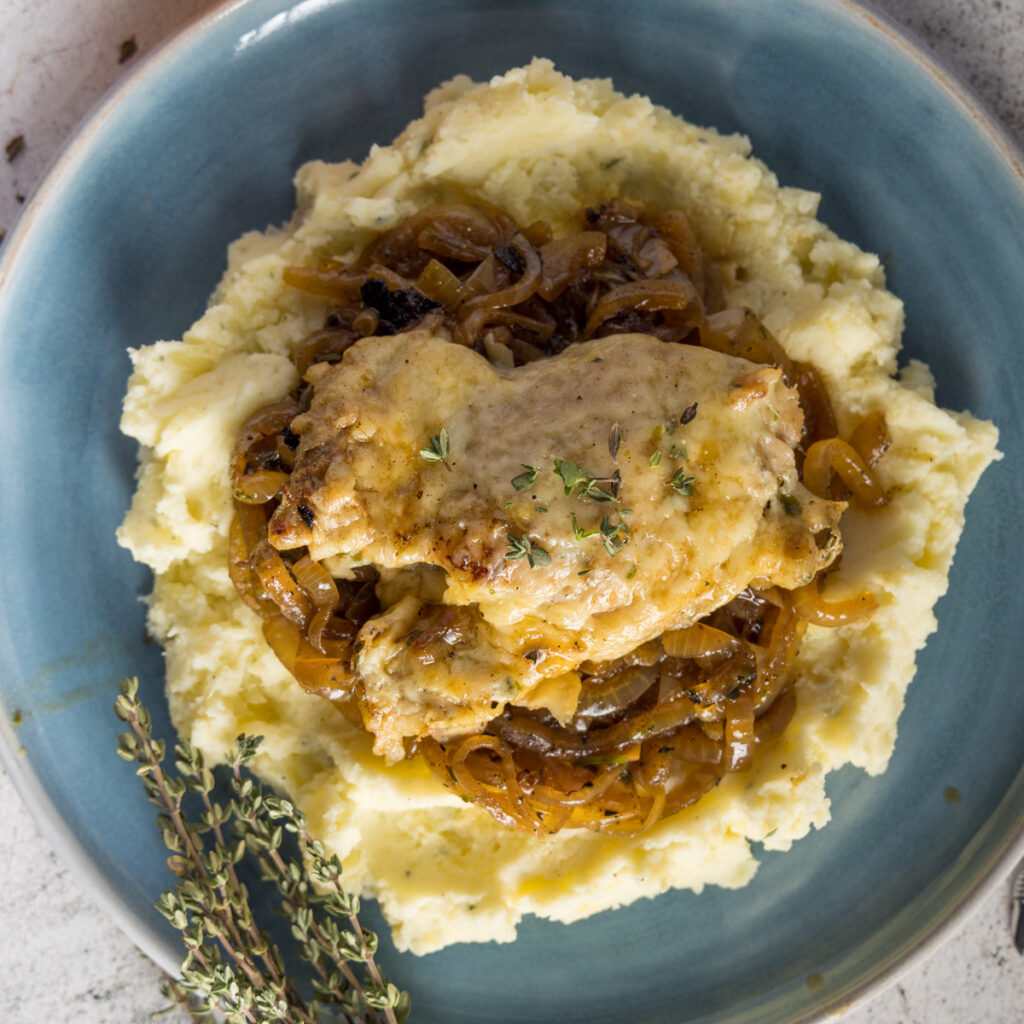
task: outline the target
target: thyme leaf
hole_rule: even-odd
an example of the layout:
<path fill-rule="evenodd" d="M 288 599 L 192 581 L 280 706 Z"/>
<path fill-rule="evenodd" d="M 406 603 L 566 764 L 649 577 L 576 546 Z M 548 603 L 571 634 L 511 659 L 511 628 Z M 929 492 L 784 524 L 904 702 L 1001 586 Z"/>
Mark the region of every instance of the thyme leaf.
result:
<path fill-rule="evenodd" d="M 531 568 L 547 566 L 551 564 L 551 555 L 542 547 L 525 534 L 518 536 L 509 532 L 507 536 L 507 548 L 505 556 L 508 561 L 512 561 L 525 558 Z"/>
<path fill-rule="evenodd" d="M 579 525 L 574 512 L 571 515 L 574 538 L 578 540 L 586 539 L 592 536 L 596 536 L 600 531 L 597 529 L 587 530 L 583 530 Z"/>
<path fill-rule="evenodd" d="M 798 499 L 793 495 L 788 493 L 780 493 L 780 501 L 786 515 L 791 516 L 799 515 L 802 511 L 802 506 Z"/>
<path fill-rule="evenodd" d="M 574 490 L 581 482 L 594 479 L 582 471 L 577 463 L 573 461 L 554 458 L 554 471 L 563 480 L 564 493 L 568 496 L 572 494 Z"/>
<path fill-rule="evenodd" d="M 598 478 L 582 469 L 576 462 L 555 458 L 554 463 L 554 472 L 562 479 L 564 492 L 568 496 L 576 496 L 580 498 L 588 498 L 599 503 L 609 503 L 615 500 L 621 480 L 621 475 L 618 470 L 611 477 Z M 611 490 L 607 490 L 599 484 L 611 484 Z"/>
<path fill-rule="evenodd" d="M 680 468 L 674 473 L 669 482 L 670 486 L 683 496 L 691 496 L 693 492 L 693 483 L 695 478 L 691 476 L 687 476 L 684 468 Z"/>
<path fill-rule="evenodd" d="M 446 428 L 442 427 L 437 435 L 432 436 L 427 447 L 422 449 L 418 453 L 420 457 L 429 462 L 444 462 L 450 456 L 450 440 Z"/>
<path fill-rule="evenodd" d="M 603 545 L 610 556 L 614 556 L 629 541 L 630 531 L 624 522 L 611 523 L 607 516 L 602 516 L 600 527 Z"/>
<path fill-rule="evenodd" d="M 623 430 L 620 424 L 617 422 L 612 425 L 609 433 L 608 444 L 608 450 L 613 460 L 616 459 L 623 437 Z"/>
<path fill-rule="evenodd" d="M 526 472 L 519 474 L 510 480 L 515 490 L 520 491 L 526 490 L 534 485 L 537 479 L 538 471 L 533 467 L 525 464 L 521 464 Z"/>

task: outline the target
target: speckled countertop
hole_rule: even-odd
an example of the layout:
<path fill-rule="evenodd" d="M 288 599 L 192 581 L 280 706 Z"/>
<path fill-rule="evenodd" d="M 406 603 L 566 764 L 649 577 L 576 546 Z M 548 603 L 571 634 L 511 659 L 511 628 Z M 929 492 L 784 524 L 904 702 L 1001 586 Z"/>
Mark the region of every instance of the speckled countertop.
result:
<path fill-rule="evenodd" d="M 90 894 L 43 840 L 5 772 L 0 768 L 0 856 L 4 897 L 0 901 L 0 1023 L 13 1024 L 47 1021 L 83 1024 L 128 1024 L 147 1020 L 166 1003 L 160 993 L 160 973 L 96 906 Z M 211 4 L 206 0 L 0 0 L 0 146 L 0 240 L 16 223 L 22 205 L 71 130 L 103 92 L 141 56 Z M 844 1024 L 1020 1024 L 1024 1019 L 1024 959 L 1015 951 L 1009 936 L 1009 880 L 1004 880 L 936 951 L 869 1002 L 841 1016 Z M 1024 0 L 876 0 L 876 5 L 904 25 L 982 98 L 1018 144 L 1024 148 Z M 185 1019 L 177 1012 L 162 1019 L 177 1024 Z"/>

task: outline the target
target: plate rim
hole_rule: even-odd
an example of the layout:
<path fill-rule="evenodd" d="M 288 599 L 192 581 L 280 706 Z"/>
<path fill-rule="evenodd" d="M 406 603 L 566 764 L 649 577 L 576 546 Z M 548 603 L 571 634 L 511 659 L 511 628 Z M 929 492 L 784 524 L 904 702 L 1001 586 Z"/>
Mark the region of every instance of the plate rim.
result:
<path fill-rule="evenodd" d="M 77 881 L 129 939 L 160 968 L 175 975 L 184 955 L 156 921 L 142 919 L 65 822 L 44 784 L 24 756 L 3 692 L 0 688 L 0 760 L 32 820 Z M 167 68 L 181 51 L 223 19 L 261 0 L 218 0 L 210 7 L 189 17 L 180 28 L 151 49 L 132 69 L 108 87 L 73 128 L 44 169 L 21 214 L 0 247 L 0 299 L 2 303 L 11 270 L 52 194 L 56 193 L 101 125 L 141 82 Z M 833 994 L 827 1001 L 790 1019 L 790 1024 L 822 1022 L 861 1006 L 893 984 L 937 950 L 998 886 L 1005 884 L 1012 870 L 1024 859 L 1024 811 L 982 864 L 975 869 L 971 881 L 935 916 L 924 939 L 920 929 L 891 956 L 847 990 Z M 854 18 L 932 80 L 949 101 L 969 117 L 980 137 L 1000 156 L 1024 193 L 1024 151 L 985 99 L 921 37 L 869 0 L 798 0 Z M 8 653 L 14 649 L 6 612 L 0 603 L 0 651 L 6 664 L 14 664 Z M 991 822 L 1024 774 L 1023 767 L 1014 784 L 987 820 Z M 278 7 L 293 6 L 288 0 L 277 0 Z"/>

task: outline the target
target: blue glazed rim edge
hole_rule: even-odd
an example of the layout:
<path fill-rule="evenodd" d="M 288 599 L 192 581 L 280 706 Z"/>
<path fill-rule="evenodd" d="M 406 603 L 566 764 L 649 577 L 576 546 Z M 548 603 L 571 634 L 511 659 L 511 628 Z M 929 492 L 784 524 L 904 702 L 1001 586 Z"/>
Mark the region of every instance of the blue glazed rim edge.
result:
<path fill-rule="evenodd" d="M 0 690 L 0 761 L 40 832 L 85 891 L 90 894 L 126 937 L 160 968 L 176 976 L 185 954 L 159 928 L 139 917 L 118 889 L 106 876 L 65 821 L 40 780 L 20 752 L 21 745 L 11 722 L 11 715 Z M 13 229 L 0 245 L 0 300 L 19 251 L 48 200 L 49 195 L 60 188 L 64 176 L 75 164 L 79 155 L 102 124 L 140 81 L 159 71 L 178 50 L 237 8 L 246 5 L 250 0 L 221 0 L 212 7 L 192 17 L 175 33 L 146 54 L 128 73 L 110 85 L 88 110 L 44 170 Z M 5 613 L 0 606 L 0 641 L 6 649 L 13 649 Z"/>
<path fill-rule="evenodd" d="M 40 780 L 19 753 L 20 745 L 0 692 L 0 759 L 38 828 L 76 878 L 130 940 L 162 969 L 176 975 L 183 954 L 160 929 L 139 917 L 66 824 Z M 939 948 L 998 886 L 1005 883 L 1014 866 L 1024 858 L 1024 817 L 1022 813 L 991 854 L 973 870 L 971 879 L 933 920 L 923 935 L 920 930 L 864 978 L 819 1007 L 791 1018 L 790 1024 L 815 1024 L 845 1013 L 880 993 Z M 221 0 L 214 7 L 193 17 L 177 32 L 147 54 L 128 74 L 111 85 L 90 109 L 45 170 L 24 211 L 0 249 L 0 300 L 11 267 L 49 195 L 60 187 L 62 179 L 103 122 L 139 81 L 161 69 L 177 50 L 251 0 Z M 866 0 L 837 0 L 836 5 L 877 33 L 928 76 L 966 114 L 1024 188 L 1024 154 L 986 102 L 914 33 Z M 10 635 L 0 608 L 0 642 L 10 648 Z"/>
<path fill-rule="evenodd" d="M 890 956 L 876 972 L 851 989 L 848 995 L 840 997 L 826 1011 L 810 1015 L 792 1024 L 812 1024 L 826 1019 L 830 1012 L 847 1011 L 879 994 L 940 948 L 998 887 L 1006 883 L 1011 873 L 1024 859 L 1024 812 L 993 850 L 972 872 L 972 879 L 934 920 L 934 927 L 918 941 L 910 941 Z M 919 37 L 868 0 L 838 0 L 839 4 L 867 23 L 935 82 L 950 99 L 963 111 L 1001 157 L 1024 190 L 1024 152 L 1004 127 L 987 102 L 952 68 Z M 1014 784 L 1020 783 L 1023 767 Z M 989 820 L 1000 812 L 998 807 Z"/>
<path fill-rule="evenodd" d="M 891 15 L 880 9 L 870 0 L 834 0 L 868 23 L 906 57 L 926 72 L 972 121 L 998 151 L 1024 188 L 1024 150 L 1010 134 L 987 101 L 982 98 L 970 84 L 920 37 L 910 29 L 895 21 Z"/>

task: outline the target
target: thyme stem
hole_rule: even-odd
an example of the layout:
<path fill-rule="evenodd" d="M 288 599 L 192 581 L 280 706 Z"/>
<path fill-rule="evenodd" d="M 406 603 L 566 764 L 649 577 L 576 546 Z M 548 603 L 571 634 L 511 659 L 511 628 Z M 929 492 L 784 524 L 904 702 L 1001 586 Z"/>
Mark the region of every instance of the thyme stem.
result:
<path fill-rule="evenodd" d="M 409 997 L 384 977 L 374 959 L 378 938 L 358 921 L 359 899 L 343 890 L 341 861 L 310 835 L 304 815 L 288 801 L 268 792 L 242 772 L 259 748 L 262 738 L 240 736 L 226 758 L 232 798 L 224 807 L 212 797 L 217 783 L 199 751 L 186 741 L 174 746 L 176 775 L 164 769 L 165 744 L 153 737 L 149 713 L 138 699 L 138 681 L 125 680 L 114 711 L 130 730 L 119 736 L 118 755 L 135 763 L 148 799 L 160 809 L 157 820 L 170 853 L 168 864 L 179 880 L 156 904 L 161 913 L 181 932 L 186 952 L 179 979 L 169 979 L 163 990 L 199 1024 L 319 1024 L 323 1007 L 332 1006 L 350 1024 L 402 1024 L 410 1010 Z M 275 885 L 300 954 L 312 967 L 315 998 L 307 1002 L 285 970 L 281 953 L 255 919 L 249 894 L 235 867 L 252 853 L 265 879 Z M 293 835 L 299 856 L 285 856 L 281 846 L 286 833 Z M 189 820 L 184 802 L 191 792 L 200 810 L 197 821 Z M 353 967 L 361 963 L 363 978 Z"/>

